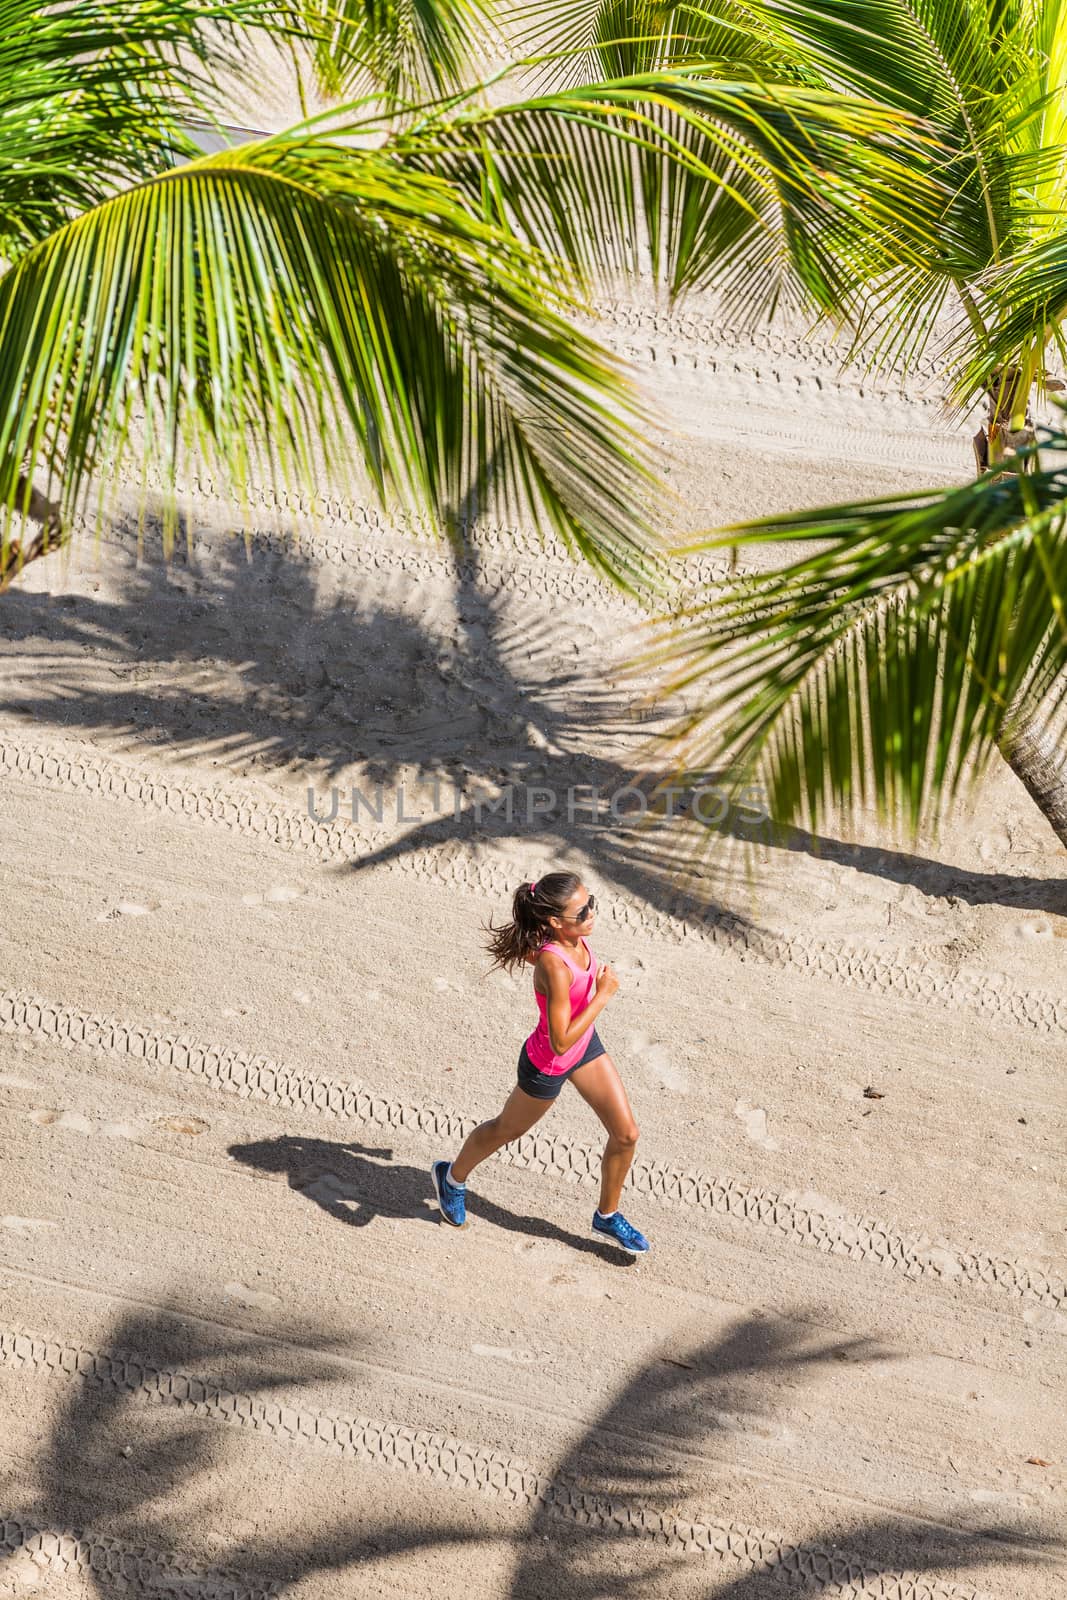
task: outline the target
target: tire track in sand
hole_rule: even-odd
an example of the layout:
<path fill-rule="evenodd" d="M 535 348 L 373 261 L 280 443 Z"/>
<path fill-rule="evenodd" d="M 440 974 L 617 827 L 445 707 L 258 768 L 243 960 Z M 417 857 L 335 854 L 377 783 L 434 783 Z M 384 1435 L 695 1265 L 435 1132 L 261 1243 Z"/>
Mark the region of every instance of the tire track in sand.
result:
<path fill-rule="evenodd" d="M 251 1583 L 235 1572 L 197 1569 L 173 1553 L 139 1543 L 135 1545 L 116 1539 L 45 1526 L 45 1517 L 30 1522 L 19 1516 L 8 1515 L 0 1508 L 0 1586 L 5 1585 L 5 1567 L 15 1567 L 20 1558 L 31 1562 L 37 1575 L 43 1570 L 63 1575 L 75 1573 L 96 1583 L 105 1578 L 134 1594 L 160 1593 L 178 1600 L 269 1600 L 281 1592 L 278 1582 Z M 0 1360 L 7 1361 L 6 1350 Z"/>
<path fill-rule="evenodd" d="M 535 1512 L 548 1512 L 585 1527 L 654 1541 L 658 1545 L 704 1555 L 731 1572 L 747 1571 L 771 1578 L 820 1583 L 820 1592 L 856 1600 L 878 1593 L 902 1600 L 988 1600 L 972 1587 L 943 1583 L 917 1574 L 881 1571 L 840 1549 L 787 1541 L 778 1535 L 732 1523 L 687 1518 L 583 1488 L 581 1481 L 569 1475 L 548 1476 L 529 1463 L 446 1435 L 378 1419 L 315 1411 L 231 1390 L 209 1378 L 151 1364 L 135 1354 L 119 1351 L 95 1351 L 17 1328 L 0 1329 L 0 1365 L 37 1374 L 60 1375 L 137 1397 L 150 1404 L 173 1406 L 207 1420 L 265 1435 L 285 1445 L 323 1450 L 368 1465 L 430 1478 L 453 1490 L 473 1492 Z M 210 1592 L 243 1600 L 271 1590 L 234 1589 Z M 1 1537 L 18 1524 L 1 1524 Z M 64 1536 L 44 1535 L 57 1545 Z"/>
<path fill-rule="evenodd" d="M 704 351 L 728 354 L 736 359 L 739 370 L 758 378 L 771 360 L 796 364 L 798 379 L 806 379 L 814 394 L 840 389 L 850 397 L 856 389 L 864 389 L 876 397 L 915 406 L 940 404 L 929 395 L 932 384 L 948 384 L 950 375 L 946 367 L 929 358 L 914 362 L 910 379 L 892 371 L 865 378 L 862 363 L 845 364 L 842 348 L 829 338 L 818 339 L 802 333 L 774 327 L 752 328 L 731 325 L 720 313 L 678 306 L 672 309 L 658 309 L 624 297 L 598 300 L 594 309 L 597 324 L 604 330 L 612 328 L 624 333 L 652 336 Z M 908 390 L 903 386 L 906 381 L 919 386 Z"/>
<path fill-rule="evenodd" d="M 1045 1035 L 1067 1034 L 1067 1000 L 1036 990 L 1018 990 L 1002 979 L 979 973 L 953 973 L 933 963 L 758 929 L 728 911 L 688 904 L 676 912 L 652 906 L 621 891 L 611 897 L 611 925 L 640 932 L 641 936 L 678 944 L 692 936 L 736 957 L 754 957 L 773 968 L 820 978 L 848 988 L 971 1012 L 991 1021 Z M 175 779 L 55 743 L 30 743 L 9 732 L 0 735 L 0 778 L 9 777 L 52 790 L 127 801 L 151 809 L 212 824 L 304 854 L 326 865 L 352 862 L 380 848 L 380 836 L 352 822 L 316 821 L 311 815 L 240 789 L 235 783 L 203 785 Z M 378 863 L 375 868 L 477 895 L 509 896 L 520 874 L 497 862 L 477 858 L 458 840 L 445 847 L 420 847 Z"/>
<path fill-rule="evenodd" d="M 244 1098 L 313 1115 L 347 1118 L 374 1126 L 407 1130 L 435 1141 L 460 1142 L 477 1123 L 440 1107 L 415 1105 L 376 1094 L 357 1083 L 308 1074 L 274 1063 L 267 1057 L 155 1031 L 116 1019 L 92 1015 L 20 993 L 0 991 L 0 1031 L 100 1052 L 190 1074 L 214 1087 Z M 879 1265 L 908 1276 L 983 1287 L 1058 1311 L 1067 1299 L 1067 1284 L 1038 1264 L 965 1249 L 918 1234 L 898 1231 L 876 1219 L 844 1213 L 825 1214 L 783 1194 L 638 1157 L 627 1180 L 635 1189 L 672 1205 L 750 1223 L 823 1252 Z M 563 1137 L 529 1133 L 497 1153 L 512 1166 L 591 1185 L 599 1182 L 602 1149 Z"/>
<path fill-rule="evenodd" d="M 450 555 L 443 531 L 425 514 L 401 512 L 388 515 L 369 503 L 336 496 L 298 494 L 276 495 L 249 491 L 250 506 L 276 522 L 282 516 L 299 524 L 299 531 L 265 527 L 242 530 L 242 540 L 250 551 L 281 554 L 313 564 L 342 568 L 363 575 L 375 573 L 397 575 L 416 583 L 483 584 L 492 595 L 502 593 L 542 605 L 547 587 L 554 600 L 589 606 L 637 624 L 646 614 L 638 603 L 624 596 L 583 561 L 569 555 L 558 538 L 547 532 L 543 539 L 530 529 L 483 519 L 469 526 L 465 553 Z M 701 591 L 743 578 L 759 569 L 706 552 L 689 557 L 664 560 L 664 571 L 675 583 L 674 605 L 694 604 Z M 197 504 L 236 518 L 241 510 L 214 480 L 194 478 Z M 119 520 L 102 535 L 104 542 L 126 547 L 140 543 L 134 521 Z M 218 533 L 195 531 L 194 540 L 215 543 Z"/>

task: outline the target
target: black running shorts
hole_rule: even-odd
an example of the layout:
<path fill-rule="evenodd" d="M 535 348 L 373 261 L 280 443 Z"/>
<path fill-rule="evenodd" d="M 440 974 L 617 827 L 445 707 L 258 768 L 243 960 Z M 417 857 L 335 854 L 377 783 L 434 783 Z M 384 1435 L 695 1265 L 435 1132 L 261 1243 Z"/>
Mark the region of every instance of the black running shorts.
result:
<path fill-rule="evenodd" d="M 519 1056 L 517 1078 L 518 1083 L 525 1093 L 539 1099 L 553 1099 L 558 1096 L 565 1081 L 580 1067 L 606 1053 L 605 1049 L 594 1026 L 590 1041 L 581 1059 L 564 1072 L 552 1074 L 541 1071 L 534 1066 L 528 1056 L 525 1041 Z"/>

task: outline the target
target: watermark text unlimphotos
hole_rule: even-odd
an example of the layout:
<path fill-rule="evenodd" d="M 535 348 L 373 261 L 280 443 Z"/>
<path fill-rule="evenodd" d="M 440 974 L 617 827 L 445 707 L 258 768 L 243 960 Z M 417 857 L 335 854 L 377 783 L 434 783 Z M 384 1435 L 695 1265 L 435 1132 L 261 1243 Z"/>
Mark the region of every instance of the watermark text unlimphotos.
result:
<path fill-rule="evenodd" d="M 438 776 L 409 785 L 374 785 L 369 795 L 362 786 L 352 786 L 345 797 L 338 786 L 331 786 L 327 797 L 319 796 L 311 785 L 307 791 L 308 815 L 317 823 L 331 823 L 340 819 L 383 828 L 451 818 L 473 820 L 476 826 L 499 821 L 511 827 L 536 827 L 564 821 L 570 826 L 606 827 L 632 824 L 641 820 L 668 821 L 692 817 L 707 827 L 756 827 L 769 820 L 765 791 L 760 785 L 747 784 L 737 787 L 718 776 L 675 784 L 656 784 L 647 790 L 631 782 L 610 789 L 584 784 L 560 788 L 544 785 L 507 784 L 493 790 L 447 785 Z"/>

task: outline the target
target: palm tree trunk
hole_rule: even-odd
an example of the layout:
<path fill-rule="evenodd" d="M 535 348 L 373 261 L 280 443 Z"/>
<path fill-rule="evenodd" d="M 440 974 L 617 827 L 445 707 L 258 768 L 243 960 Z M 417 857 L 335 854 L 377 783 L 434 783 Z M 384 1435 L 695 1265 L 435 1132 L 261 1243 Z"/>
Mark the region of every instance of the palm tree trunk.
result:
<path fill-rule="evenodd" d="M 1067 848 L 1067 769 L 1059 743 L 1037 728 L 1034 719 L 1026 717 L 1017 701 L 1007 712 L 997 743 L 999 750 L 1013 771 L 1023 784 L 1063 845 Z"/>
<path fill-rule="evenodd" d="M 1008 707 L 997 741 L 1000 752 L 1062 843 L 1067 848 L 1067 768 L 1061 747 L 1049 735 L 1038 730 L 1033 718 L 1026 715 L 1021 696 Z M 1019 369 L 991 373 L 987 390 L 987 421 L 973 441 L 979 475 L 989 467 L 995 448 L 998 462 L 1003 454 L 1002 425 L 1008 410 L 1017 410 L 1018 398 L 1013 392 L 1005 398 L 1005 389 L 1011 387 L 1011 374 Z M 1033 442 L 1032 420 L 1027 402 L 1025 424 Z M 961 288 L 969 312 L 973 303 Z M 1006 473 L 1017 469 L 1010 461 L 1005 463 Z M 1033 467 L 1033 462 L 1024 461 L 1023 467 Z"/>
<path fill-rule="evenodd" d="M 58 507 L 20 474 L 17 484 L 17 503 L 25 503 L 28 489 L 28 501 L 25 505 L 25 513 L 28 518 L 41 524 L 40 529 L 29 542 L 12 539 L 0 552 L 0 594 L 6 591 L 28 563 L 59 548 L 66 541 L 67 533 L 62 524 Z"/>

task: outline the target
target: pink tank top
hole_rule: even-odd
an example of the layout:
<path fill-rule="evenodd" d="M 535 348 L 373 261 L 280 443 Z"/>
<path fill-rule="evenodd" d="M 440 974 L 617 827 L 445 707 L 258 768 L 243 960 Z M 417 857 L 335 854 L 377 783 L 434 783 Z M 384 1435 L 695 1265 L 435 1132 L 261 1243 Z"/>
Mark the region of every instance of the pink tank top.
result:
<path fill-rule="evenodd" d="M 592 1037 L 595 1026 L 591 1025 L 563 1055 L 553 1053 L 548 1025 L 547 998 L 534 990 L 540 1016 L 537 1026 L 526 1041 L 527 1054 L 533 1066 L 540 1071 L 553 1075 L 565 1072 L 581 1059 Z M 564 961 L 573 975 L 569 995 L 571 1020 L 589 1005 L 595 992 L 598 963 L 583 936 L 581 941 L 590 959 L 589 970 L 583 971 L 569 954 L 557 943 L 551 940 L 540 948 L 555 951 Z"/>

